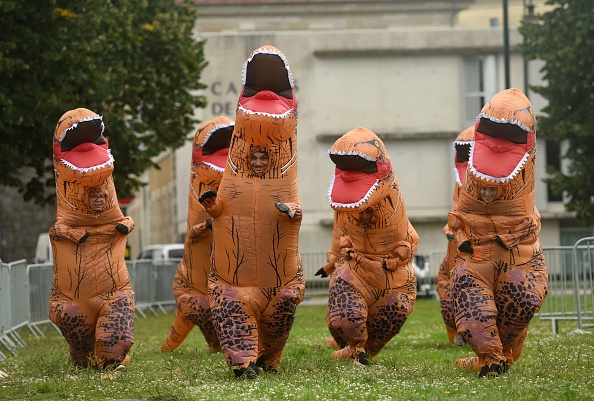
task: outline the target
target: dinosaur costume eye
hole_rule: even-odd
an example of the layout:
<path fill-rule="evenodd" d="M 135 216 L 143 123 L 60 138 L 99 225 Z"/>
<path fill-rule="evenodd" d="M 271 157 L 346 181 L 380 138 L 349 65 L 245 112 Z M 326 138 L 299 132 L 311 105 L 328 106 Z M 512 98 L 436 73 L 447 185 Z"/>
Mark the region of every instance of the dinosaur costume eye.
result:
<path fill-rule="evenodd" d="M 355 171 L 367 173 L 376 173 L 378 170 L 376 162 L 368 160 L 356 155 L 343 155 L 331 154 L 330 157 L 335 164 L 337 168 L 343 171 Z"/>

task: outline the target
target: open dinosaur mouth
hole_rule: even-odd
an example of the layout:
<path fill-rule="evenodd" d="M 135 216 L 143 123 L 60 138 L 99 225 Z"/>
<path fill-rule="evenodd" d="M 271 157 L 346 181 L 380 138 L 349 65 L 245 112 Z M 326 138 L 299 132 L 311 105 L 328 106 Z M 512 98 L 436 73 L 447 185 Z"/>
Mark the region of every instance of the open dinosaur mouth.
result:
<path fill-rule="evenodd" d="M 202 155 L 202 162 L 207 165 L 218 171 L 224 171 L 228 156 L 229 148 L 223 148 L 218 150 L 213 153 L 206 155 Z"/>
<path fill-rule="evenodd" d="M 244 87 L 238 103 L 238 106 L 248 112 L 275 115 L 281 115 L 293 110 L 296 106 L 291 78 L 286 62 L 281 54 L 268 50 L 263 50 L 263 52 L 255 54 L 251 59 L 248 59 L 244 67 Z"/>
<path fill-rule="evenodd" d="M 83 172 L 101 168 L 106 165 L 113 163 L 113 158 L 108 148 L 108 142 L 103 136 L 103 122 L 99 119 L 92 119 L 78 122 L 66 130 L 60 141 L 54 147 L 54 153 L 56 158 L 72 168 Z"/>
<path fill-rule="evenodd" d="M 335 173 L 331 182 L 329 192 L 329 199 L 332 206 L 352 207 L 354 208 L 359 206 L 368 199 L 377 187 L 379 180 L 387 176 L 391 168 L 389 163 L 380 163 L 365 156 L 354 153 L 350 154 L 344 153 L 330 153 L 330 157 L 336 166 Z"/>
<path fill-rule="evenodd" d="M 204 163 L 218 171 L 224 171 L 227 160 L 234 124 L 215 127 L 205 140 L 203 145 L 195 150 L 192 155 L 193 162 L 197 164 L 200 163 Z"/>
<path fill-rule="evenodd" d="M 469 163 L 471 171 L 477 176 L 490 181 L 503 183 L 512 179 L 521 169 L 528 157 L 529 148 L 527 143 L 515 143 L 502 137 L 495 137 L 482 133 L 477 130 L 475 134 L 475 140 L 471 147 L 471 154 Z"/>

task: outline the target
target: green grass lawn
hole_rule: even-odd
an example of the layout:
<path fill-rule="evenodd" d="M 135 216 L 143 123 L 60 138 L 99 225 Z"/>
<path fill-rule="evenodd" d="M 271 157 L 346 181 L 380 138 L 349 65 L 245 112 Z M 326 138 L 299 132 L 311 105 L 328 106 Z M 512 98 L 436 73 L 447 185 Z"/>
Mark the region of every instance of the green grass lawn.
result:
<path fill-rule="evenodd" d="M 400 333 L 382 351 L 371 366 L 355 366 L 352 361 L 336 361 L 329 358 L 331 351 L 323 342 L 329 335 L 325 322 L 326 306 L 299 306 L 295 323 L 278 374 L 265 374 L 252 381 L 236 381 L 231 368 L 227 367 L 221 353 L 209 354 L 200 332 L 197 328 L 174 353 L 160 353 L 159 348 L 170 328 L 172 314 L 137 319 L 135 344 L 132 349 L 133 360 L 127 370 L 113 373 L 74 368 L 70 364 L 65 340 L 54 331 L 45 339 L 27 338 L 28 345 L 17 355 L 0 362 L 0 370 L 8 374 L 8 378 L 0 379 L 0 400 L 86 400 L 99 401 L 129 399 L 157 401 L 232 400 L 460 400 L 500 401 L 505 400 L 594 400 L 594 342 L 591 334 L 569 334 L 576 327 L 571 322 L 562 322 L 559 335 L 552 335 L 550 322 L 533 319 L 521 359 L 506 374 L 495 379 L 478 379 L 476 372 L 456 370 L 453 362 L 456 358 L 473 354 L 469 346 L 457 347 L 448 343 L 437 299 L 418 299 L 414 310 Z"/>

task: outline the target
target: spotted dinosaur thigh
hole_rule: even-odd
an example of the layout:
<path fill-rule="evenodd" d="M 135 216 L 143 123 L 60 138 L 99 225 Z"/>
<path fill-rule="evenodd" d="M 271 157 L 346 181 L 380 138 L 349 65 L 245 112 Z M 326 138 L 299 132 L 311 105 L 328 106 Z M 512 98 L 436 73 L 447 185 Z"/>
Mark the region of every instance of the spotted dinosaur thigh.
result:
<path fill-rule="evenodd" d="M 503 274 L 497 286 L 496 297 L 497 311 L 498 309 L 497 323 L 500 328 L 500 333 L 503 344 L 514 343 L 518 334 L 525 330 L 536 313 L 539 311 L 547 291 L 547 278 L 537 272 L 519 268 L 509 270 Z"/>
<path fill-rule="evenodd" d="M 368 336 L 368 348 L 372 351 L 377 352 L 392 338 L 399 333 L 403 325 L 412 311 L 416 296 L 394 291 L 391 292 L 374 303 L 369 309 L 367 324 Z"/>
<path fill-rule="evenodd" d="M 365 341 L 367 337 L 366 325 L 367 317 L 367 306 L 364 299 L 350 284 L 340 277 L 333 276 L 329 290 L 327 321 L 329 330 L 340 346 L 344 346 L 349 343 L 356 341 Z"/>
<path fill-rule="evenodd" d="M 109 360 L 115 360 L 120 359 L 127 354 L 133 344 L 134 328 L 134 315 L 135 311 L 134 294 L 132 290 L 124 290 L 116 293 L 111 297 L 102 305 L 100 314 L 97 323 L 96 333 L 97 341 L 97 353 L 99 357 L 104 357 Z"/>
<path fill-rule="evenodd" d="M 178 296 L 176 299 L 177 309 L 179 313 L 183 318 L 183 319 L 192 323 L 197 326 L 202 326 L 211 321 L 212 317 L 209 301 L 207 296 L 199 293 L 192 294 L 188 293 Z"/>
<path fill-rule="evenodd" d="M 241 365 L 242 363 L 256 360 L 258 343 L 257 324 L 254 312 L 251 307 L 239 293 L 235 287 L 223 284 L 216 284 L 212 285 L 212 280 L 209 284 L 209 299 L 213 318 L 215 322 L 215 329 L 226 359 L 229 366 Z"/>
<path fill-rule="evenodd" d="M 300 285 L 293 285 L 281 289 L 271 300 L 258 322 L 259 336 L 258 358 L 264 360 L 265 364 L 273 368 L 278 368 L 281 361 L 283 351 L 286 345 L 294 322 L 297 305 L 302 301 L 304 294 L 304 288 Z"/>
<path fill-rule="evenodd" d="M 94 351 L 95 341 L 95 328 L 98 315 L 87 308 L 82 308 L 78 303 L 67 300 L 54 300 L 50 302 L 49 315 L 50 319 L 60 330 L 67 342 L 72 353 L 88 356 Z"/>

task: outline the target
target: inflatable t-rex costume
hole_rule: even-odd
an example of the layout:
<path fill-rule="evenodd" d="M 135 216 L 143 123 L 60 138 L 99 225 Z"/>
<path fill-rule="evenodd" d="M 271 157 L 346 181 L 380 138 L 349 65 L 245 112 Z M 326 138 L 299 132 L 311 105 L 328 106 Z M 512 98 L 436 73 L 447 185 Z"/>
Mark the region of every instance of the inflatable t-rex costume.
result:
<path fill-rule="evenodd" d="M 206 191 L 199 199 L 213 220 L 213 269 L 209 278 L 209 298 L 219 340 L 229 366 L 233 366 L 238 379 L 256 376 L 261 368 L 265 371 L 273 371 L 277 369 L 293 323 L 296 307 L 304 298 L 305 284 L 298 247 L 298 235 L 301 219 L 297 181 L 297 104 L 292 76 L 285 56 L 276 48 L 268 45 L 255 50 L 244 64 L 243 89 L 238 102 L 235 125 L 226 168 L 218 192 Z M 269 161 L 262 174 L 250 169 L 250 160 L 255 152 L 265 152 Z"/>
<path fill-rule="evenodd" d="M 412 262 L 417 249 L 418 236 L 408 219 L 403 198 L 388 154 L 382 141 L 371 130 L 364 128 L 356 128 L 344 135 L 335 142 L 329 151 L 330 156 L 336 167 L 329 191 L 329 202 L 335 212 L 332 248 L 328 255 L 328 262 L 315 274 L 330 277 L 327 323 L 333 338 L 341 349 L 332 353 L 334 359 L 354 359 L 355 363 L 366 364 L 379 353 L 385 344 L 397 334 L 413 309 L 416 296 L 416 278 Z"/>
<path fill-rule="evenodd" d="M 208 215 L 197 199 L 206 190 L 218 190 L 226 163 L 234 122 L 226 117 L 220 116 L 203 123 L 199 126 L 193 141 L 193 145 L 188 204 L 188 218 L 183 258 L 174 277 L 173 291 L 177 306 L 176 313 L 170 333 L 161 346 L 161 351 L 170 351 L 175 349 L 182 343 L 194 326 L 199 327 L 211 352 L 221 348 L 215 330 L 208 299 L 208 277 L 211 267 L 212 233 L 209 228 L 211 223 Z"/>
<path fill-rule="evenodd" d="M 457 330 L 471 346 L 478 357 L 456 360 L 459 367 L 470 366 L 480 372 L 479 377 L 493 377 L 505 372 L 519 357 L 531 318 L 538 312 L 547 293 L 548 272 L 538 237 L 540 229 L 540 216 L 534 201 L 536 138 L 536 121 L 531 104 L 520 90 L 512 88 L 498 93 L 483 107 L 475 128 L 475 135 L 465 179 L 457 204 L 449 216 L 448 222 L 454 231 L 459 250 L 452 273 L 452 296 L 454 300 Z M 481 199 L 481 187 L 497 187 L 497 195 L 494 201 L 487 203 Z"/>
<path fill-rule="evenodd" d="M 447 236 L 448 242 L 446 254 L 440 266 L 437 278 L 437 291 L 440 301 L 442 316 L 445 324 L 448 337 L 450 342 L 459 345 L 463 345 L 464 343 L 460 336 L 456 336 L 455 318 L 451 296 L 451 279 L 450 274 L 454 264 L 457 248 L 454 238 L 453 230 L 446 224 L 443 229 L 443 234 Z M 470 154 L 470 145 L 474 138 L 474 125 L 467 128 L 458 135 L 454 142 L 454 166 L 455 184 L 452 199 L 452 211 L 458 202 L 459 194 L 465 174 Z"/>
<path fill-rule="evenodd" d="M 127 235 L 135 226 L 130 217 L 124 217 L 119 207 L 112 176 L 114 161 L 109 149 L 107 140 L 103 136 L 104 125 L 101 117 L 90 110 L 80 108 L 66 112 L 60 119 L 54 133 L 53 161 L 55 172 L 57 200 L 57 221 L 49 230 L 54 260 L 54 277 L 51 290 L 49 315 L 52 322 L 57 325 L 68 343 L 72 361 L 77 366 L 109 367 L 130 362 L 128 353 L 133 343 L 135 301 L 124 257 Z M 105 198 L 105 205 L 96 210 L 89 199 Z"/>

